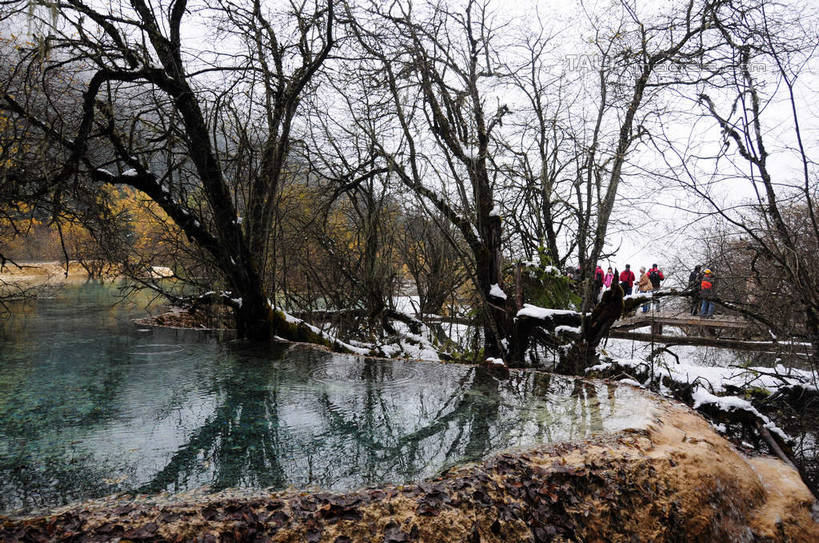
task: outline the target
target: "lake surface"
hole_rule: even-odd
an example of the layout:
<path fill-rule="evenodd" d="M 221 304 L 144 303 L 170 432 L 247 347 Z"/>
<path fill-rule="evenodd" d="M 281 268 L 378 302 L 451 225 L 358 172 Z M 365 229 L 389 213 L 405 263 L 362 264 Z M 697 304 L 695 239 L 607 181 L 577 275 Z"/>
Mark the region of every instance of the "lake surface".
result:
<path fill-rule="evenodd" d="M 651 401 L 629 387 L 589 383 L 535 372 L 515 372 L 509 381 L 499 381 L 472 366 L 360 359 L 301 347 L 275 346 L 262 348 L 190 330 L 148 329 L 134 325 L 133 318 L 145 316 L 144 303 L 132 300 L 118 303 L 114 287 L 91 284 L 62 290 L 50 298 L 15 307 L 13 316 L 0 321 L 0 513 L 30 511 L 120 492 L 175 492 L 201 488 L 316 488 L 343 490 L 386 483 L 403 483 L 434 475 L 449 466 L 481 458 L 499 449 L 566 440 L 643 425 L 651 413 Z"/>

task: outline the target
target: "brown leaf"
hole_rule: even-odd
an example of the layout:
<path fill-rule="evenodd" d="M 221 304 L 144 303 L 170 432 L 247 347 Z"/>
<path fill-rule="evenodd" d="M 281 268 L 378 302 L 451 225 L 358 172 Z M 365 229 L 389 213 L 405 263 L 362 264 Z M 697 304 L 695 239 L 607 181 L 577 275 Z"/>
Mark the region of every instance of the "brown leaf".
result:
<path fill-rule="evenodd" d="M 371 490 L 369 493 L 370 500 L 379 501 L 385 498 L 386 494 L 384 491 L 380 490 Z"/>
<path fill-rule="evenodd" d="M 119 516 L 123 516 L 129 513 L 134 510 L 135 506 L 129 504 L 128 505 L 124 505 L 116 508 L 114 511 L 115 515 Z"/>
<path fill-rule="evenodd" d="M 218 512 L 219 512 L 217 507 L 211 504 L 204 508 L 201 512 L 204 519 L 208 521 L 214 520 L 217 516 Z"/>
<path fill-rule="evenodd" d="M 399 525 L 394 522 L 390 522 L 385 529 L 384 543 L 405 543 L 409 541 L 409 535 L 400 529 Z"/>
<path fill-rule="evenodd" d="M 152 538 L 159 528 L 156 523 L 152 522 L 130 530 L 123 534 L 124 539 L 140 540 L 141 539 L 148 539 Z"/>
<path fill-rule="evenodd" d="M 289 517 L 284 511 L 280 510 L 276 511 L 267 517 L 265 523 L 272 523 L 280 527 L 287 523 L 289 521 Z"/>
<path fill-rule="evenodd" d="M 177 519 L 179 515 L 169 510 L 167 510 L 160 513 L 160 515 L 157 520 L 159 523 L 166 524 L 171 522 Z"/>
<path fill-rule="evenodd" d="M 317 504 L 314 500 L 309 497 L 303 497 L 298 503 L 298 507 L 302 509 L 303 511 L 314 512 L 317 510 Z"/>
<path fill-rule="evenodd" d="M 105 534 L 112 534 L 116 532 L 124 532 L 124 527 L 119 524 L 115 524 L 111 522 L 108 522 L 98 527 L 94 530 L 96 533 Z"/>

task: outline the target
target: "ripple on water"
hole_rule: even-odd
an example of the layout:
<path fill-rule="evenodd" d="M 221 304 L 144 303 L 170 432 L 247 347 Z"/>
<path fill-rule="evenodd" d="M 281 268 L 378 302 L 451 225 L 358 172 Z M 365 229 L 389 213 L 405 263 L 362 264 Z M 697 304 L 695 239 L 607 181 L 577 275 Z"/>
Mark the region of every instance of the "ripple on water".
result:
<path fill-rule="evenodd" d="M 174 354 L 183 351 L 183 346 L 179 344 L 161 343 L 155 343 L 151 344 L 144 344 L 135 346 L 128 354 L 135 356 L 144 356 L 149 357 L 153 356 L 168 355 Z"/>
<path fill-rule="evenodd" d="M 375 388 L 384 392 L 389 392 L 405 388 L 409 384 L 418 382 L 421 375 L 420 368 L 416 365 L 397 362 L 366 360 L 351 360 L 347 359 L 340 361 L 331 359 L 316 366 L 309 373 L 309 380 L 327 386 L 335 388 L 341 387 L 349 389 L 351 393 Z"/>

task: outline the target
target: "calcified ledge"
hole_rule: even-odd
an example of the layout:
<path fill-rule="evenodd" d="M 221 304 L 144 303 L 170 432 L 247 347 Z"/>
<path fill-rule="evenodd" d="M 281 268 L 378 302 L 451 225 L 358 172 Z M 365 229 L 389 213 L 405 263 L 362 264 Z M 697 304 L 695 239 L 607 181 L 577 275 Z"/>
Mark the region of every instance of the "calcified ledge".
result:
<path fill-rule="evenodd" d="M 343 493 L 313 493 L 289 491 L 243 497 L 222 494 L 197 500 L 166 503 L 118 498 L 90 502 L 44 516 L 1 520 L 0 541 L 106 541 L 117 540 L 156 541 L 393 542 L 416 541 L 476 542 L 569 541 L 819 541 L 819 526 L 811 519 L 812 496 L 794 471 L 773 458 L 743 458 L 699 416 L 685 407 L 660 400 L 657 419 L 647 429 L 601 436 L 582 442 L 561 444 L 498 454 L 481 463 L 453 469 L 438 478 L 413 485 L 394 486 Z"/>

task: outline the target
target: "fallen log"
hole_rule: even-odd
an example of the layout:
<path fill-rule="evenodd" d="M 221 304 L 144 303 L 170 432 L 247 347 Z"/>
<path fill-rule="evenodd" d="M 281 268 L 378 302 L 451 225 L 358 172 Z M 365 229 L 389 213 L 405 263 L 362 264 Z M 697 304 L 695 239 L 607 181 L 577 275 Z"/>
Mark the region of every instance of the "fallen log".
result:
<path fill-rule="evenodd" d="M 691 345 L 721 347 L 747 351 L 769 352 L 776 353 L 785 349 L 801 348 L 807 350 L 803 353 L 791 350 L 791 354 L 808 355 L 810 347 L 792 343 L 753 341 L 693 336 L 673 336 L 636 332 L 629 332 L 613 329 L 609 333 L 609 337 L 621 339 L 629 339 L 648 342 L 663 343 L 670 345 Z"/>

